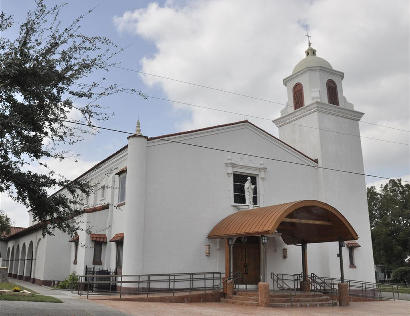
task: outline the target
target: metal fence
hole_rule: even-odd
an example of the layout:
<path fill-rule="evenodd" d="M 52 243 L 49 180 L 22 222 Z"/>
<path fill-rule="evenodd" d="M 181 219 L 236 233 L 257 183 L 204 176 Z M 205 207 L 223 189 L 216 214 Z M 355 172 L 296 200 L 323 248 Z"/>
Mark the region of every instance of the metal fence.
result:
<path fill-rule="evenodd" d="M 407 289 L 410 288 L 409 284 L 403 283 L 377 283 L 377 286 L 380 291 L 380 292 L 391 293 L 392 298 L 393 300 L 400 299 L 400 294 L 408 292 L 402 292 L 403 289 Z M 404 296 L 405 298 L 404 299 L 406 299 L 406 295 Z M 402 298 L 403 299 L 403 295 Z"/>
<path fill-rule="evenodd" d="M 381 289 L 375 283 L 363 281 L 345 279 L 344 282 L 348 284 L 349 295 L 352 296 L 375 299 L 382 299 Z M 320 292 L 333 295 L 337 295 L 338 291 L 338 284 L 342 282 L 339 278 L 322 277 L 312 273 L 306 277 L 310 282 L 310 290 L 313 291 Z M 300 290 L 303 278 L 303 274 L 278 274 L 272 273 L 271 278 L 273 283 L 273 287 L 279 290 L 295 291 Z"/>
<path fill-rule="evenodd" d="M 194 273 L 182 273 L 160 274 L 127 275 L 105 274 L 88 274 L 79 276 L 77 290 L 79 295 L 90 295 L 94 294 L 109 293 L 119 294 L 121 299 L 123 294 L 136 294 L 138 295 L 145 294 L 148 298 L 149 294 L 158 293 L 172 293 L 174 296 L 176 292 L 189 291 L 209 291 L 222 289 L 222 272 L 196 272 Z"/>

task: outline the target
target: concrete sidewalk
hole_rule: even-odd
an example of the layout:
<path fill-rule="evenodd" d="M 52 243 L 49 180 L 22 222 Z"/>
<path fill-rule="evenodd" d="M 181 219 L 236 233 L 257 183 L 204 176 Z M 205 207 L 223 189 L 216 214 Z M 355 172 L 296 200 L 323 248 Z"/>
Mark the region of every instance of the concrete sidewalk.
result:
<path fill-rule="evenodd" d="M 410 301 L 410 294 L 404 293 L 394 293 L 394 299 L 399 300 L 405 300 Z M 393 293 L 389 292 L 382 292 L 382 294 L 384 298 L 388 298 L 393 299 Z M 410 312 L 409 313 L 410 315 Z"/>
<path fill-rule="evenodd" d="M 354 302 L 346 307 L 327 307 L 305 308 L 284 308 L 258 307 L 228 304 L 224 303 L 157 303 L 99 300 L 95 296 L 92 301 L 108 306 L 112 307 L 130 315 L 147 316 L 155 315 L 156 316 L 212 316 L 216 315 L 221 316 L 277 316 L 281 315 L 302 316 L 327 316 L 331 315 L 346 316 L 410 316 L 410 302 L 406 301 L 384 301 L 362 302 Z"/>
<path fill-rule="evenodd" d="M 12 279 L 9 281 L 33 290 L 40 294 L 55 297 L 61 299 L 63 303 L 28 302 L 14 301 L 0 301 L 0 315 L 15 316 L 19 315 L 42 316 L 112 316 L 125 316 L 131 314 L 124 313 L 105 305 L 98 304 L 80 297 L 75 293 L 68 291 L 55 289 L 48 287 L 35 285 L 30 283 Z"/>

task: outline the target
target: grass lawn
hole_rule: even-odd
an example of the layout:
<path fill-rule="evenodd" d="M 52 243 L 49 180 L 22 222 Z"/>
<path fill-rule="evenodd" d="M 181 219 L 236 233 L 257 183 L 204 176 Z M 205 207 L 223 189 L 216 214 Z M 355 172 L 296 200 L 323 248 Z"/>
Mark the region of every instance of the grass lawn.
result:
<path fill-rule="evenodd" d="M 393 290 L 396 293 L 401 293 L 410 294 L 410 287 L 394 287 Z M 381 291 L 384 292 L 392 292 L 392 287 L 380 287 Z"/>
<path fill-rule="evenodd" d="M 0 301 L 2 300 L 13 301 L 21 301 L 44 302 L 57 303 L 61 303 L 63 302 L 59 299 L 49 296 L 40 295 L 28 288 L 17 285 L 13 283 L 9 283 L 1 282 L 0 285 L 0 290 L 11 290 L 15 287 L 18 286 L 20 289 L 29 291 L 32 294 L 26 294 L 14 292 L 12 293 L 1 293 L 0 296 Z"/>

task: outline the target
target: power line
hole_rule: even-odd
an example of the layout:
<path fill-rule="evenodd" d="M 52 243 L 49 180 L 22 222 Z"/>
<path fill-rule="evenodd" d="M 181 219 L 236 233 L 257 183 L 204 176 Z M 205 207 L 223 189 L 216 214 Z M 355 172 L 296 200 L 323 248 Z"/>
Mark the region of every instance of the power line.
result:
<path fill-rule="evenodd" d="M 163 75 L 154 74 L 134 69 L 118 66 L 114 66 L 117 68 L 122 69 L 128 71 L 139 73 L 146 76 L 150 76 L 164 79 L 180 83 L 191 85 L 191 86 L 203 88 L 220 92 L 247 98 L 260 101 L 265 102 L 281 105 L 287 105 L 285 104 L 280 102 L 267 99 L 260 97 L 253 96 L 245 94 L 219 88 L 208 86 L 203 84 L 195 83 L 174 78 Z"/>
<path fill-rule="evenodd" d="M 226 149 L 219 148 L 189 143 L 173 140 L 169 140 L 162 138 L 167 142 L 176 143 L 189 146 L 210 150 L 245 156 L 262 159 L 295 165 L 298 165 L 318 169 L 349 174 L 358 175 L 380 179 L 389 180 L 393 178 L 376 175 L 346 170 L 315 165 L 311 165 L 309 164 L 292 161 L 270 157 L 261 156 L 252 154 L 233 151 Z M 135 133 L 114 129 L 99 126 L 95 125 L 72 121 L 64 120 L 67 122 L 100 129 L 122 133 L 127 134 L 133 135 Z M 401 181 L 410 183 L 410 181 L 403 180 Z"/>
<path fill-rule="evenodd" d="M 133 135 L 134 133 L 124 131 L 116 129 L 108 128 L 95 125 L 86 123 L 84 123 L 76 121 L 66 120 L 62 120 L 65 122 L 66 122 L 70 123 L 84 126 L 88 127 L 97 128 L 99 129 L 111 131 L 126 134 Z"/>
<path fill-rule="evenodd" d="M 113 66 L 116 68 L 124 70 L 141 74 L 145 76 L 149 76 L 168 80 L 197 87 L 216 91 L 224 93 L 238 96 L 269 103 L 287 106 L 287 104 L 285 103 L 267 99 L 265 98 L 254 96 L 249 95 L 228 90 L 220 88 L 213 87 L 206 85 L 192 82 L 178 79 L 163 75 L 156 74 L 150 73 L 135 69 L 119 66 Z M 410 130 L 403 129 L 390 126 L 373 122 L 365 121 L 360 121 L 360 123 L 364 123 L 366 124 L 378 126 L 399 131 L 404 132 L 410 133 Z"/>
<path fill-rule="evenodd" d="M 408 132 L 409 133 L 410 131 L 410 130 L 409 130 L 398 128 L 393 127 L 381 124 L 365 121 L 360 121 L 360 123 L 364 123 L 366 124 L 379 126 L 395 130 L 404 132 Z"/>
<path fill-rule="evenodd" d="M 166 98 L 148 95 L 142 92 L 138 92 L 140 96 L 141 96 L 145 99 L 149 98 L 154 99 L 170 102 L 182 104 L 188 106 L 209 110 L 217 111 L 229 114 L 238 115 L 238 116 L 247 117 L 264 120 L 271 121 L 273 120 L 268 118 L 254 115 L 231 111 L 226 110 L 218 108 L 208 107 L 210 106 L 204 106 L 182 101 L 174 100 Z M 361 138 L 395 144 L 409 146 L 409 144 L 407 143 L 400 142 L 389 140 L 372 137 L 364 136 L 359 135 L 350 133 L 346 133 L 329 129 L 326 129 L 308 126 L 302 124 L 294 123 L 292 124 L 297 125 L 303 127 L 331 132 L 338 134 L 352 136 L 356 137 Z"/>

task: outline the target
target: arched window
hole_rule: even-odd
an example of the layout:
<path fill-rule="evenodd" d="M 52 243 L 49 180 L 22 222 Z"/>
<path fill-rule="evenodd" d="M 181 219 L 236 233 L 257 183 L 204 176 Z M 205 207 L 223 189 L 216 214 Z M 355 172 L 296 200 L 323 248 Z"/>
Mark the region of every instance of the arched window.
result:
<path fill-rule="evenodd" d="M 304 102 L 303 85 L 300 83 L 296 83 L 294 87 L 293 88 L 293 98 L 294 108 L 295 110 L 300 108 L 304 106 Z"/>
<path fill-rule="evenodd" d="M 336 105 L 338 106 L 339 104 L 337 87 L 336 83 L 333 80 L 329 79 L 326 83 L 327 90 L 328 102 L 330 104 Z"/>

